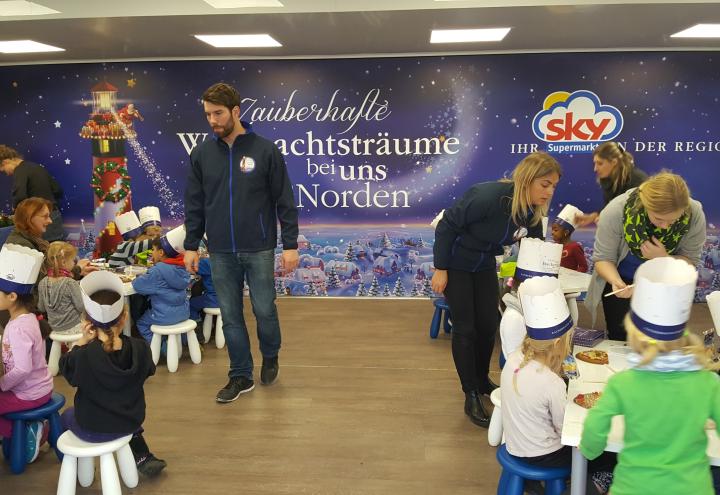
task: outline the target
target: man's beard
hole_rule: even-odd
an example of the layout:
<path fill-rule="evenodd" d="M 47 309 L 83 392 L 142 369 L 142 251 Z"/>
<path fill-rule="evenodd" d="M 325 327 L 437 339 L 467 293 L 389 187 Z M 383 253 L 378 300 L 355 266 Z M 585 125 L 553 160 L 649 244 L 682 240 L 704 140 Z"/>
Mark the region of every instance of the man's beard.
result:
<path fill-rule="evenodd" d="M 216 135 L 217 136 L 222 139 L 230 135 L 234 130 L 234 121 L 231 119 L 229 122 L 229 124 L 221 126 L 222 130 L 218 132 L 214 128 L 213 131 Z"/>

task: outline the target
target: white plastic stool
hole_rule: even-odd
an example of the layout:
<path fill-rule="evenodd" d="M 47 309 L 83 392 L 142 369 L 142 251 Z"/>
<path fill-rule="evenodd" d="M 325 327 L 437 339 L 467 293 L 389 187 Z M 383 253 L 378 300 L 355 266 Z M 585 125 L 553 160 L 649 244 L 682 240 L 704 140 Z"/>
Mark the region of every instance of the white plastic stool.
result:
<path fill-rule="evenodd" d="M 488 442 L 490 446 L 497 446 L 501 443 L 503 435 L 502 417 L 501 408 L 501 393 L 500 388 L 496 388 L 490 393 L 490 398 L 494 406 L 488 429 Z"/>
<path fill-rule="evenodd" d="M 215 327 L 215 340 L 216 346 L 219 350 L 224 347 L 225 343 L 223 328 L 223 323 L 220 308 L 204 308 L 203 310 L 205 314 L 203 325 L 203 332 L 205 343 L 209 342 L 212 326 L 213 316 L 217 316 Z"/>
<path fill-rule="evenodd" d="M 78 341 L 84 335 L 80 333 L 67 334 L 55 332 L 51 332 L 48 337 L 52 340 L 52 344 L 48 361 L 48 368 L 52 376 L 56 376 L 59 371 L 59 361 L 61 354 L 61 347 L 64 342 L 66 344 Z"/>
<path fill-rule="evenodd" d="M 193 363 L 199 364 L 202 358 L 199 343 L 195 333 L 196 321 L 190 319 L 173 325 L 151 325 L 151 331 L 154 333 L 151 341 L 151 350 L 154 363 L 157 364 L 160 357 L 160 353 L 162 336 L 167 336 L 167 367 L 170 372 L 176 372 L 178 367 L 178 361 L 182 354 L 182 346 L 181 335 L 186 333 L 189 351 Z"/>
<path fill-rule="evenodd" d="M 76 490 L 76 480 L 84 487 L 89 487 L 94 481 L 94 457 L 100 457 L 100 471 L 103 495 L 121 495 L 122 492 L 113 453 L 117 453 L 117 460 L 121 476 L 125 485 L 130 488 L 136 487 L 138 483 L 138 474 L 134 457 L 129 445 L 132 435 L 128 435 L 112 441 L 100 443 L 92 443 L 81 440 L 70 431 L 66 431 L 58 438 L 57 445 L 59 449 L 64 455 L 58 483 L 57 495 L 74 495 Z"/>

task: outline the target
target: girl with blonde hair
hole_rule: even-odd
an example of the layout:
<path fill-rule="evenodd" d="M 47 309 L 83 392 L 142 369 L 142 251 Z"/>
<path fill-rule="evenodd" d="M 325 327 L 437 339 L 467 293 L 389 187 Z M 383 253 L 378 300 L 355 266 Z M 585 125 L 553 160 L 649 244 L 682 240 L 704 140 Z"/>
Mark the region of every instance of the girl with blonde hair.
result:
<path fill-rule="evenodd" d="M 593 163 L 598 182 L 603 192 L 604 205 L 606 205 L 614 198 L 628 190 L 637 187 L 647 179 L 647 174 L 635 166 L 633 155 L 619 143 L 610 141 L 598 145 L 593 151 Z M 598 221 L 600 213 L 594 212 L 577 216 L 576 221 L 578 228 Z"/>
<path fill-rule="evenodd" d="M 601 216 L 595 238 L 593 257 L 595 268 L 586 300 L 586 305 L 590 311 L 594 321 L 598 304 L 602 301 L 609 338 L 613 340 L 625 340 L 626 336 L 623 321 L 628 311 L 632 288 L 628 288 L 638 268 L 647 260 L 670 256 L 682 259 L 694 266 L 698 265 L 706 236 L 706 221 L 701 203 L 691 198 L 687 185 L 679 175 L 664 171 L 651 177 L 637 188 L 629 190 L 610 202 Z M 613 291 L 620 291 L 615 295 L 603 297 Z"/>
<path fill-rule="evenodd" d="M 652 493 L 710 495 L 714 493 L 709 462 L 706 452 L 708 440 L 705 430 L 708 418 L 720 425 L 720 385 L 703 345 L 686 328 L 693 302 L 698 274 L 694 268 L 681 260 L 665 257 L 647 261 L 637 270 L 630 311 L 625 322 L 632 351 L 627 358 L 629 369 L 615 374 L 609 379 L 601 397 L 586 418 L 579 448 L 585 457 L 593 459 L 604 451 L 612 419 L 616 415 L 624 416 L 624 444 L 611 488 L 613 495 Z"/>
<path fill-rule="evenodd" d="M 542 220 L 561 175 L 561 168 L 558 162 L 547 153 L 537 152 L 526 156 L 515 168 L 510 179 L 475 184 L 451 207 L 446 209 L 435 230 L 433 289 L 436 293 L 444 293 L 450 308 L 453 323 L 452 344 L 453 357 L 465 397 L 465 412 L 475 424 L 485 427 L 489 425 L 489 415 L 481 400 L 482 394 L 488 394 L 496 387 L 487 376 L 498 322 L 498 289 L 495 256 L 503 253 L 503 246 L 512 245 L 525 236 L 543 238 Z"/>
<path fill-rule="evenodd" d="M 535 277 L 523 282 L 518 291 L 527 333 L 521 348 L 509 355 L 501 375 L 502 424 L 508 453 L 526 463 L 541 467 L 568 467 L 572 461 L 571 448 L 561 445 L 561 434 L 567 400 L 566 386 L 562 376 L 562 363 L 571 351 L 573 329 L 574 325 L 558 279 L 553 277 Z M 588 477 L 587 493 L 595 495 L 606 492 L 614 462 L 613 456 L 607 456 L 588 467 L 594 475 Z"/>
<path fill-rule="evenodd" d="M 40 281 L 38 288 L 38 310 L 47 313 L 50 326 L 54 332 L 66 334 L 78 334 L 82 332 L 81 320 L 84 309 L 79 282 L 73 278 L 73 271 L 78 250 L 68 242 L 56 241 L 50 244 L 46 253 L 45 262 L 47 276 Z"/>

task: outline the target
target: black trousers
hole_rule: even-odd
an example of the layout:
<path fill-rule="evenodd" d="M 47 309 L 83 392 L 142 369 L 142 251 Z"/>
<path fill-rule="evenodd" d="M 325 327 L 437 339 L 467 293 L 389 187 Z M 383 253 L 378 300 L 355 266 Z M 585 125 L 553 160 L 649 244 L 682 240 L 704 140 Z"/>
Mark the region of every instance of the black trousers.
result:
<path fill-rule="evenodd" d="M 614 295 L 607 297 L 603 295 L 613 291 L 611 284 L 606 283 L 603 293 L 602 302 L 608 334 L 608 338 L 612 340 L 626 341 L 627 335 L 624 325 L 624 320 L 630 308 L 630 298 L 619 298 Z M 624 280 L 625 283 L 629 285 L 631 282 Z"/>
<path fill-rule="evenodd" d="M 591 495 L 599 495 L 600 493 L 592 479 L 594 473 L 601 472 L 613 472 L 614 468 L 617 463 L 617 454 L 610 452 L 605 452 L 597 458 L 588 462 L 588 473 L 586 485 L 586 494 Z M 517 458 L 529 464 L 541 467 L 564 467 L 572 465 L 572 447 L 566 446 L 552 453 L 536 457 Z"/>
<path fill-rule="evenodd" d="M 448 270 L 448 283 L 444 293 L 450 309 L 452 322 L 452 353 L 463 391 L 467 393 L 476 390 L 482 393 L 490 393 L 488 378 L 489 364 L 494 346 L 495 335 L 499 324 L 498 307 L 498 282 L 496 272 L 492 270 L 479 272 L 471 272 Z"/>

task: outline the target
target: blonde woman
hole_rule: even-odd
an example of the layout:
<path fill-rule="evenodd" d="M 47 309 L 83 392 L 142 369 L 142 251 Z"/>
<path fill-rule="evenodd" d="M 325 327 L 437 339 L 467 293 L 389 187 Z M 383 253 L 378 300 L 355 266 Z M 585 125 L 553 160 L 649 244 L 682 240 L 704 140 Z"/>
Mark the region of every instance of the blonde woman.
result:
<path fill-rule="evenodd" d="M 625 321 L 631 353 L 627 357 L 629 368 L 612 376 L 603 390 L 603 395 L 587 415 L 579 448 L 585 457 L 592 459 L 604 452 L 613 416 L 624 416 L 624 447 L 618 458 L 611 489 L 612 495 L 624 495 L 644 493 L 710 495 L 714 493 L 709 462 L 706 452 L 708 440 L 705 429 L 708 418 L 715 421 L 714 430 L 720 423 L 720 382 L 708 360 L 708 356 L 700 340 L 686 329 L 695 292 L 697 273 L 693 267 L 676 259 L 662 258 L 648 261 L 637 270 L 630 312 Z"/>
<path fill-rule="evenodd" d="M 543 238 L 542 217 L 547 215 L 548 205 L 561 176 L 561 168 L 558 162 L 548 154 L 539 152 L 526 156 L 514 169 L 511 179 L 475 184 L 451 207 L 446 209 L 435 230 L 434 259 L 435 271 L 432 278 L 432 287 L 435 292 L 444 294 L 449 305 L 453 323 L 452 344 L 453 357 L 465 397 L 465 412 L 475 424 L 485 427 L 489 425 L 489 415 L 481 400 L 481 395 L 490 393 L 495 386 L 488 378 L 489 364 L 498 323 L 498 287 L 495 256 L 503 252 L 503 246 L 512 245 L 524 236 Z"/>
<path fill-rule="evenodd" d="M 706 238 L 706 222 L 701 203 L 691 198 L 687 185 L 679 175 L 667 172 L 662 172 L 651 177 L 637 188 L 630 190 L 611 201 L 603 211 L 596 234 L 593 257 L 595 268 L 585 303 L 595 320 L 597 305 L 602 301 L 609 338 L 613 340 L 625 340 L 626 336 L 623 321 L 629 309 L 629 299 L 632 295 L 632 288 L 628 288 L 639 266 L 646 261 L 656 258 L 671 256 L 680 258 L 695 266 L 699 263 L 702 248 Z M 617 294 L 607 297 L 603 295 L 619 290 Z"/>
<path fill-rule="evenodd" d="M 593 151 L 593 163 L 598 182 L 603 192 L 604 205 L 606 205 L 613 199 L 628 190 L 637 187 L 647 179 L 647 174 L 635 166 L 633 155 L 616 142 L 606 142 L 596 147 Z M 585 226 L 598 221 L 599 211 L 581 215 L 576 218 L 577 227 Z"/>
<path fill-rule="evenodd" d="M 518 291 L 527 335 L 519 349 L 509 355 L 501 376 L 502 424 L 508 453 L 526 463 L 541 467 L 569 467 L 572 460 L 571 448 L 561 445 L 561 434 L 567 400 L 566 386 L 562 376 L 562 362 L 571 350 L 573 322 L 558 279 L 553 277 L 535 277 L 523 282 Z M 586 493 L 594 495 L 607 492 L 614 456 L 606 456 L 590 465 Z"/>

